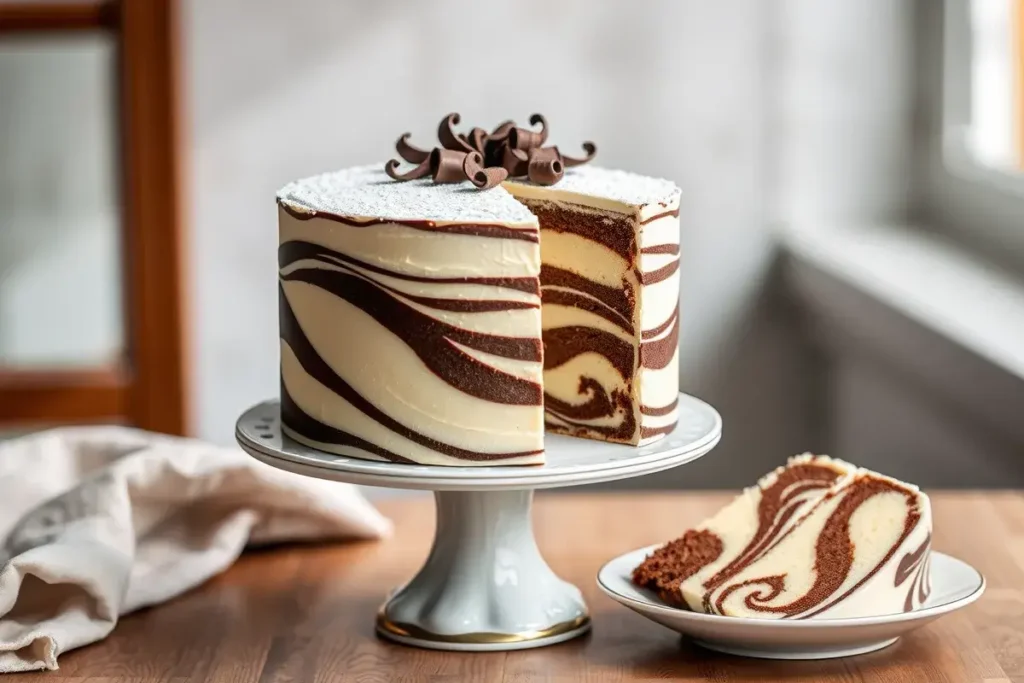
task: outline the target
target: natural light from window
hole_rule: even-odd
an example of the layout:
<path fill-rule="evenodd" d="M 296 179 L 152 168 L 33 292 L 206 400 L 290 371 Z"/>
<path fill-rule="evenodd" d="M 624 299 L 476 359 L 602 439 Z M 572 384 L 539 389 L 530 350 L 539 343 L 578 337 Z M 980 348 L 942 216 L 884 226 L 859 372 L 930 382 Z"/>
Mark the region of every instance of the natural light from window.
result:
<path fill-rule="evenodd" d="M 1024 28 L 1024 0 L 970 0 L 971 39 L 971 67 L 970 71 L 971 121 L 967 137 L 969 148 L 978 162 L 989 167 L 1019 170 L 1024 168 L 1024 45 L 1022 38 Z"/>

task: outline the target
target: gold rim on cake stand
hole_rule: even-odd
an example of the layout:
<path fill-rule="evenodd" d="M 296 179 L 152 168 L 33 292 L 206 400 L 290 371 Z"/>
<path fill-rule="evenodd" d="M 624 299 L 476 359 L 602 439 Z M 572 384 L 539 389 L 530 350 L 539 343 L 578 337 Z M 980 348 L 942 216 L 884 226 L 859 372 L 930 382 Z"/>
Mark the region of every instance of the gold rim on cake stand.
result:
<path fill-rule="evenodd" d="M 450 634 L 434 633 L 413 624 L 400 623 L 389 620 L 382 608 L 378 613 L 376 623 L 378 632 L 386 638 L 394 638 L 400 642 L 411 641 L 421 641 L 443 645 L 459 644 L 464 645 L 505 645 L 524 644 L 554 639 L 564 636 L 566 640 L 583 634 L 590 630 L 591 622 L 589 615 L 582 616 L 575 619 L 553 625 L 545 629 L 514 633 L 499 633 L 491 632 Z"/>

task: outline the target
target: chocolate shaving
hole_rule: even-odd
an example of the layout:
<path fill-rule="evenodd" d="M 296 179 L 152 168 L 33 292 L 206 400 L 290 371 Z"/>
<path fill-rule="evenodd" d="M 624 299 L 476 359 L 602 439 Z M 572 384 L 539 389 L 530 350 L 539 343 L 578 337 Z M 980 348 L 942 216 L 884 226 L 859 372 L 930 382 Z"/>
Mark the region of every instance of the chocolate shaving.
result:
<path fill-rule="evenodd" d="M 596 154 L 596 145 L 592 142 L 588 141 L 581 144 L 587 155 L 583 158 L 575 158 L 562 155 L 561 156 L 564 167 L 569 168 L 590 162 Z"/>
<path fill-rule="evenodd" d="M 539 114 L 533 114 L 530 119 L 531 125 L 541 124 L 541 131 L 533 131 L 523 128 L 516 127 L 511 129 L 508 134 L 508 145 L 512 148 L 527 151 L 537 148 L 542 147 L 546 141 L 548 136 L 548 127 L 545 118 Z"/>
<path fill-rule="evenodd" d="M 408 143 L 408 139 L 412 134 L 407 132 L 402 135 L 396 143 L 396 149 L 401 158 L 407 162 L 415 164 L 419 164 L 428 159 L 430 152 L 415 147 Z"/>
<path fill-rule="evenodd" d="M 466 155 L 463 165 L 463 169 L 466 175 L 475 186 L 480 189 L 490 189 L 498 185 L 508 177 L 508 171 L 501 167 L 484 168 L 483 163 L 483 156 L 478 152 L 474 152 Z"/>
<path fill-rule="evenodd" d="M 434 183 L 452 183 L 466 180 L 466 175 L 463 169 L 463 162 L 467 156 L 467 152 L 441 148 L 435 148 L 431 153 L 428 163 Z"/>
<path fill-rule="evenodd" d="M 540 185 L 551 185 L 557 182 L 563 177 L 564 171 L 562 160 L 556 147 L 533 148 L 529 155 L 527 175 L 530 180 Z"/>
<path fill-rule="evenodd" d="M 483 129 L 478 127 L 474 127 L 469 134 L 463 137 L 473 149 L 482 155 L 485 149 L 485 145 L 488 138 L 487 132 Z"/>
<path fill-rule="evenodd" d="M 403 174 L 398 172 L 399 161 L 392 159 L 385 166 L 385 171 L 389 177 L 399 181 L 421 178 L 429 174 L 435 183 L 453 183 L 468 180 L 477 188 L 488 189 L 495 187 L 508 177 L 525 178 L 540 185 L 553 185 L 563 177 L 565 169 L 589 162 L 596 154 L 596 144 L 588 141 L 581 144 L 586 157 L 564 157 L 556 146 L 545 147 L 549 134 L 549 126 L 543 114 L 533 114 L 529 120 L 531 126 L 540 126 L 539 131 L 517 127 L 512 120 L 501 123 L 488 134 L 484 128 L 474 127 L 467 133 L 456 133 L 454 127 L 460 123 L 460 114 L 453 112 L 442 119 L 438 127 L 439 146 L 428 152 L 408 143 L 410 133 L 403 134 L 396 143 L 396 149 L 400 157 L 407 162 L 418 165 Z"/>
<path fill-rule="evenodd" d="M 438 138 L 442 145 L 445 149 L 459 151 L 465 153 L 474 151 L 472 146 L 454 133 L 453 126 L 458 124 L 461 121 L 459 113 L 451 113 L 444 118 L 439 125 L 438 132 Z"/>
<path fill-rule="evenodd" d="M 496 127 L 489 136 L 489 140 L 503 141 L 506 139 L 510 131 L 516 126 L 513 120 L 507 120 Z"/>
<path fill-rule="evenodd" d="M 414 168 L 403 174 L 397 173 L 397 169 L 401 163 L 397 160 L 389 160 L 385 166 L 385 171 L 390 178 L 399 181 L 406 181 L 420 178 L 430 174 L 431 170 L 429 155 L 428 158 Z"/>
<path fill-rule="evenodd" d="M 527 174 L 528 164 L 528 157 L 527 153 L 507 146 L 503 146 L 503 157 L 500 165 L 506 170 L 511 177 L 520 177 Z"/>
<path fill-rule="evenodd" d="M 514 121 L 505 121 L 494 129 L 487 138 L 485 143 L 484 152 L 485 165 L 488 167 L 495 166 L 503 166 L 504 152 L 509 132 L 515 127 Z"/>

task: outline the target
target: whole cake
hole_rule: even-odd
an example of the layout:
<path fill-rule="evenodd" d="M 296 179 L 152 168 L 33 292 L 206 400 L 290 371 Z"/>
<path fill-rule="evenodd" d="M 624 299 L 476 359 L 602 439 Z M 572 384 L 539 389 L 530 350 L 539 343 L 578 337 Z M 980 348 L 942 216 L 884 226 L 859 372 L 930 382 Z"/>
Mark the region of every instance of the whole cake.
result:
<path fill-rule="evenodd" d="M 634 572 L 634 583 L 656 591 L 664 601 L 684 608 L 718 615 L 769 618 L 836 618 L 879 615 L 908 611 L 920 606 L 929 594 L 931 515 L 928 497 L 916 487 L 835 459 L 807 454 L 794 458 L 750 487 L 714 516 L 651 554 Z"/>
<path fill-rule="evenodd" d="M 440 465 L 534 464 L 544 462 L 543 430 L 630 444 L 651 442 L 675 428 L 678 396 L 679 189 L 669 181 L 582 165 L 596 152 L 588 142 L 586 159 L 572 159 L 545 145 L 547 124 L 535 132 L 506 123 L 488 134 L 479 129 L 460 135 L 451 130 L 458 117 L 448 116 L 438 130 L 443 146 L 426 153 L 400 137 L 397 150 L 415 168 L 400 174 L 397 163 L 332 172 L 292 183 L 278 192 L 282 426 L 289 437 L 318 449 L 363 458 Z"/>

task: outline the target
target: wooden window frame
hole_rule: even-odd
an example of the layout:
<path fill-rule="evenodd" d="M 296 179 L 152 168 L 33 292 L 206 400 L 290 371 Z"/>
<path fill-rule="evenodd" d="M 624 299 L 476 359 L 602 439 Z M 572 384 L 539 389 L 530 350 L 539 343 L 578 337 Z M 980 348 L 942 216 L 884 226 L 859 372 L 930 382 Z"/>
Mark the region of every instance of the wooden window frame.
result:
<path fill-rule="evenodd" d="M 177 4 L 175 0 L 112 0 L 104 2 L 0 2 L 0 36 L 34 34 L 61 34 L 84 31 L 107 32 L 116 39 L 120 174 L 121 244 L 124 273 L 122 288 L 126 327 L 124 359 L 114 367 L 69 371 L 0 369 L 0 423 L 21 425 L 36 423 L 121 422 L 149 430 L 181 435 L 188 432 L 183 264 L 184 250 L 180 208 L 180 177 L 179 90 L 176 54 Z"/>

